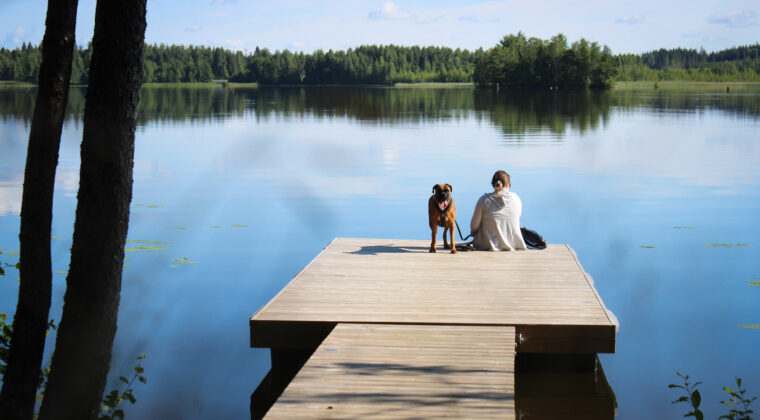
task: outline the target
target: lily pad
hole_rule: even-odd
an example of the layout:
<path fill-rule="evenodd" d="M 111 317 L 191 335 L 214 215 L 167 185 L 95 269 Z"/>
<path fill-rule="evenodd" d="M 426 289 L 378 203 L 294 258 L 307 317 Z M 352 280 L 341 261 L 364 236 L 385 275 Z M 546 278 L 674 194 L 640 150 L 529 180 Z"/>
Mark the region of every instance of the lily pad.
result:
<path fill-rule="evenodd" d="M 19 256 L 20 252 L 21 251 L 9 251 L 5 253 L 10 257 L 12 257 Z"/>
<path fill-rule="evenodd" d="M 217 229 L 221 228 L 222 227 L 217 225 L 213 225 L 211 226 L 210 227 L 210 228 Z"/>
<path fill-rule="evenodd" d="M 739 327 L 747 329 L 760 329 L 760 324 L 742 324 L 744 325 L 739 325 Z"/>
<path fill-rule="evenodd" d="M 170 261 L 174 262 L 186 264 L 196 264 L 196 262 L 194 261 L 189 260 L 186 258 L 178 259 L 180 258 L 175 258 Z"/>
<path fill-rule="evenodd" d="M 639 247 L 649 249 L 655 248 L 654 246 L 648 245 L 642 245 Z"/>
<path fill-rule="evenodd" d="M 134 248 L 125 248 L 126 253 L 127 252 L 149 251 L 160 251 L 167 250 L 167 248 L 165 248 L 153 245 L 147 245 L 145 246 L 138 246 Z"/>
<path fill-rule="evenodd" d="M 161 204 L 160 204 L 152 204 L 145 206 L 148 208 L 160 208 L 165 206 Z"/>
<path fill-rule="evenodd" d="M 747 283 L 751 286 L 753 286 L 760 287 L 760 280 L 756 280 L 758 281 L 748 281 Z"/>
<path fill-rule="evenodd" d="M 744 243 L 731 244 L 725 243 L 712 243 L 714 244 L 705 245 L 705 247 L 726 247 L 730 248 L 739 247 L 748 247 L 751 245 Z"/>
<path fill-rule="evenodd" d="M 244 227 L 248 227 L 248 225 L 242 224 L 232 224 L 233 227 L 237 227 L 241 228 Z"/>
<path fill-rule="evenodd" d="M 181 226 L 172 226 L 167 228 L 169 230 L 187 230 L 187 227 Z"/>
<path fill-rule="evenodd" d="M 673 226 L 673 229 L 696 229 L 696 227 L 692 226 Z"/>

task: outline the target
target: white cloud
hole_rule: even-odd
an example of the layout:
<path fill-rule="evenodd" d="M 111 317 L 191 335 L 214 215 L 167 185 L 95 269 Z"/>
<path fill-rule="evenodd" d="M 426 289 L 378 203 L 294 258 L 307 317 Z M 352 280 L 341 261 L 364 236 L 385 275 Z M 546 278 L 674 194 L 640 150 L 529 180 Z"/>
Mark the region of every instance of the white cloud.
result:
<path fill-rule="evenodd" d="M 438 22 L 446 16 L 443 14 L 441 14 L 434 17 L 424 17 L 416 20 L 415 23 L 418 24 L 433 24 Z"/>
<path fill-rule="evenodd" d="M 474 14 L 464 14 L 459 17 L 457 21 L 476 23 L 494 23 L 499 21 L 501 19 L 498 17 L 481 17 Z"/>
<path fill-rule="evenodd" d="M 224 43 L 225 47 L 230 49 L 236 51 L 240 50 L 241 52 L 244 48 L 244 41 L 240 39 L 227 39 Z"/>
<path fill-rule="evenodd" d="M 202 30 L 202 28 L 200 26 L 196 25 L 194 26 L 193 26 L 185 28 L 185 32 L 201 32 Z"/>
<path fill-rule="evenodd" d="M 708 23 L 713 24 L 722 24 L 730 28 L 740 28 L 756 26 L 760 26 L 760 21 L 758 21 L 758 13 L 754 10 L 741 10 L 719 15 L 714 15 L 708 18 Z"/>
<path fill-rule="evenodd" d="M 614 23 L 632 25 L 640 24 L 644 22 L 644 18 L 640 15 L 635 15 L 637 16 L 628 16 L 617 18 Z"/>
<path fill-rule="evenodd" d="M 20 215 L 22 193 L 21 180 L 17 182 L 10 182 L 0 181 L 0 216 L 5 216 L 9 214 Z"/>
<path fill-rule="evenodd" d="M 411 14 L 401 10 L 394 2 L 389 1 L 384 4 L 383 8 L 379 10 L 375 10 L 369 13 L 369 18 L 375 20 L 399 20 L 411 18 Z"/>

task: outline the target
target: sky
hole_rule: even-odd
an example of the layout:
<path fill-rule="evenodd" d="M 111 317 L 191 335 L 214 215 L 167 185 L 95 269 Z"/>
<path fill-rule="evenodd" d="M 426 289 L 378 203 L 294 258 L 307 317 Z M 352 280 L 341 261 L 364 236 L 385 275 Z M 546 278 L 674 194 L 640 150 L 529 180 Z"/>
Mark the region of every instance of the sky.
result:
<path fill-rule="evenodd" d="M 148 0 L 146 43 L 217 46 L 249 52 L 258 47 L 290 51 L 339 50 L 370 44 L 414 45 L 474 49 L 492 47 L 505 35 L 522 31 L 526 36 L 546 39 L 561 32 L 572 42 L 582 38 L 609 46 L 614 53 L 640 53 L 662 48 L 704 48 L 711 51 L 760 42 L 760 0 L 592 0 L 584 1 L 562 0 L 510 0 L 506 1 L 448 0 L 277 0 L 257 1 L 235 0 Z M 39 44 L 43 37 L 47 0 L 0 0 L 0 47 L 13 49 L 25 42 Z M 76 37 L 78 45 L 86 45 L 93 35 L 95 0 L 79 0 Z"/>

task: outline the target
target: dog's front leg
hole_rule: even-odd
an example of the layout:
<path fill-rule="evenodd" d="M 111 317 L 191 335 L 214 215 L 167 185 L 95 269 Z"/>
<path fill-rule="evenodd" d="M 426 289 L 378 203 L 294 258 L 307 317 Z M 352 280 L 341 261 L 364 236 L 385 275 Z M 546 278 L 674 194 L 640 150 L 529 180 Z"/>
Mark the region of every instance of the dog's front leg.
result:
<path fill-rule="evenodd" d="M 454 228 L 452 227 L 449 228 L 450 238 L 451 252 L 452 254 L 456 254 L 457 252 L 455 245 L 455 241 Z"/>
<path fill-rule="evenodd" d="M 431 226 L 432 236 L 431 245 L 429 251 L 431 253 L 435 253 L 436 251 L 435 247 L 436 245 L 437 229 L 437 225 L 433 224 Z"/>
<path fill-rule="evenodd" d="M 447 234 L 450 229 L 448 226 L 444 226 L 443 233 L 443 238 L 444 246 L 443 244 L 444 249 L 449 249 L 449 245 L 447 239 Z"/>

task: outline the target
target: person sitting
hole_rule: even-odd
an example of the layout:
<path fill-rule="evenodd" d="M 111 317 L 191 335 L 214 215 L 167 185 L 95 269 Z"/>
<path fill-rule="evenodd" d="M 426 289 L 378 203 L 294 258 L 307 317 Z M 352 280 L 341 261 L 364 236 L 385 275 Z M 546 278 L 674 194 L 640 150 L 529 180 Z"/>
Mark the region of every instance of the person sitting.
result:
<path fill-rule="evenodd" d="M 491 183 L 494 189 L 493 193 L 485 193 L 477 202 L 471 221 L 471 234 L 474 238 L 473 245 L 476 250 L 498 251 L 521 250 L 526 250 L 527 248 L 521 233 L 520 218 L 522 210 L 522 204 L 518 195 L 509 191 L 510 185 L 510 177 L 505 171 L 499 170 L 493 176 Z"/>

